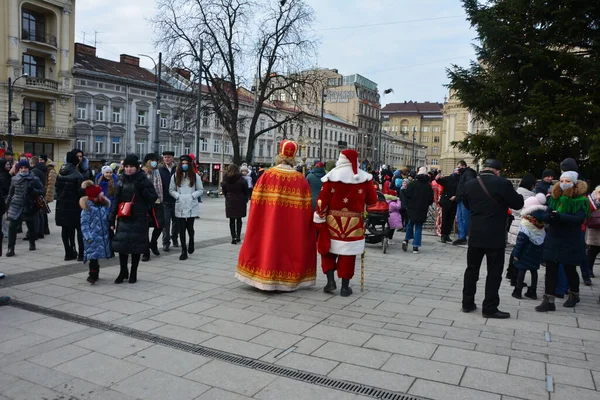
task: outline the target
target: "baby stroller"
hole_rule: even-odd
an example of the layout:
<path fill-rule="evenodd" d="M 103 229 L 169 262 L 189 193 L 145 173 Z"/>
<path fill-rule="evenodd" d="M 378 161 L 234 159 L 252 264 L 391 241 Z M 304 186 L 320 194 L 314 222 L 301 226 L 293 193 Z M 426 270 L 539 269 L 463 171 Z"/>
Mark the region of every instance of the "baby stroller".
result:
<path fill-rule="evenodd" d="M 386 254 L 388 246 L 388 236 L 390 228 L 388 223 L 389 211 L 389 206 L 383 193 L 377 191 L 377 201 L 376 205 L 367 209 L 367 215 L 365 223 L 365 242 L 369 244 L 375 244 L 380 243 L 383 249 L 383 253 Z"/>

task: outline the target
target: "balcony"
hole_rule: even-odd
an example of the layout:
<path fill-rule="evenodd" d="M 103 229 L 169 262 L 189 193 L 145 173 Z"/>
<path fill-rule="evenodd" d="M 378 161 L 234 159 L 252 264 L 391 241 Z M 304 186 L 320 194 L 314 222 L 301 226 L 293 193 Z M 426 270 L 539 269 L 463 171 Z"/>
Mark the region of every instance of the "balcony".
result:
<path fill-rule="evenodd" d="M 43 126 L 45 127 L 38 126 L 24 125 L 20 123 L 12 123 L 12 132 L 13 136 L 32 136 L 59 139 L 72 139 L 75 137 L 73 129 L 62 126 Z M 8 122 L 2 122 L 0 125 L 0 134 L 8 134 Z"/>
<path fill-rule="evenodd" d="M 55 92 L 58 91 L 58 82 L 56 81 L 44 78 L 27 78 L 25 81 L 28 88 L 40 89 L 47 90 Z"/>
<path fill-rule="evenodd" d="M 56 36 L 49 33 L 32 32 L 27 30 L 22 30 L 22 40 L 29 41 L 46 44 L 56 48 L 57 46 L 57 40 Z"/>

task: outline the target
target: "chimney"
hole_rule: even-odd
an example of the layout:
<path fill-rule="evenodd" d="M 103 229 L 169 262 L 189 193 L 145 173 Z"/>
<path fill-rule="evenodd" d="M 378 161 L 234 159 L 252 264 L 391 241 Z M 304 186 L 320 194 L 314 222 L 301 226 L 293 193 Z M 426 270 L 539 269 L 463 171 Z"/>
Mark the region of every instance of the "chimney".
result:
<path fill-rule="evenodd" d="M 77 53 L 89 55 L 96 57 L 96 49 L 95 47 L 80 43 L 75 43 L 75 52 Z"/>
<path fill-rule="evenodd" d="M 181 76 L 188 80 L 190 80 L 191 76 L 191 72 L 188 70 L 180 68 L 174 68 L 175 72 L 179 74 Z"/>
<path fill-rule="evenodd" d="M 139 57 L 135 57 L 130 55 L 125 54 L 121 54 L 120 57 L 120 63 L 131 65 L 138 67 L 139 67 Z"/>

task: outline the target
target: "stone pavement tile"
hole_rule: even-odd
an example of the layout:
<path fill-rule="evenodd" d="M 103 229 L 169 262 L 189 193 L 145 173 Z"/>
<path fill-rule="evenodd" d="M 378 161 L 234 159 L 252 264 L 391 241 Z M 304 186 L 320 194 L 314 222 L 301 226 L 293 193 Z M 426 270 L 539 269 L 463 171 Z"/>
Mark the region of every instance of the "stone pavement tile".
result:
<path fill-rule="evenodd" d="M 586 356 L 583 352 L 578 352 L 570 351 L 547 347 L 545 342 L 541 342 L 541 346 L 526 344 L 514 341 L 511 346 L 513 350 L 522 350 L 530 352 L 537 353 L 559 356 L 560 357 L 571 358 L 581 360 L 586 360 Z"/>
<path fill-rule="evenodd" d="M 326 343 L 326 341 L 318 339 L 308 337 L 303 339 L 295 345 L 297 348 L 295 350 L 296 353 L 306 354 L 310 354 Z"/>
<path fill-rule="evenodd" d="M 155 334 L 183 341 L 190 343 L 197 344 L 201 343 L 215 336 L 214 335 L 206 332 L 191 329 L 169 324 L 166 324 L 154 329 L 149 332 Z"/>
<path fill-rule="evenodd" d="M 357 397 L 349 393 L 328 388 L 287 378 L 279 377 L 253 397 L 260 400 L 275 400 L 290 399 L 290 393 L 294 394 L 293 400 L 353 400 Z"/>
<path fill-rule="evenodd" d="M 48 317 L 43 319 L 37 320 L 20 326 L 19 329 L 32 333 L 47 336 L 53 338 L 58 338 L 87 328 L 85 326 L 70 322 Z"/>
<path fill-rule="evenodd" d="M 439 309 L 433 309 L 428 317 L 440 319 L 450 320 L 454 321 L 453 326 L 456 326 L 457 322 L 467 323 L 471 326 L 476 325 L 485 325 L 487 320 L 481 317 L 481 312 L 477 310 L 471 313 L 462 313 L 460 309 L 455 311 Z"/>
<path fill-rule="evenodd" d="M 406 338 L 410 337 L 411 333 L 393 330 L 391 330 L 384 328 L 379 328 L 363 325 L 352 324 L 349 328 L 353 330 L 358 331 L 388 336 L 407 339 Z"/>
<path fill-rule="evenodd" d="M 549 324 L 549 330 L 552 335 L 556 335 L 593 341 L 600 342 L 600 335 L 598 330 L 589 329 L 575 328 L 552 324 Z"/>
<path fill-rule="evenodd" d="M 434 309 L 430 307 L 425 307 L 408 304 L 398 303 L 393 302 L 389 301 L 385 301 L 374 309 L 388 311 L 404 314 L 422 316 L 428 316 Z"/>
<path fill-rule="evenodd" d="M 137 374 L 133 375 L 122 381 L 112 386 L 111 389 L 116 390 L 134 397 L 149 400 L 162 400 L 166 399 L 191 400 L 208 390 L 211 387 L 189 380 L 178 377 L 162 372 L 150 369 L 147 369 Z"/>
<path fill-rule="evenodd" d="M 488 370 L 506 373 L 508 367 L 509 359 L 508 357 L 473 351 L 460 349 L 451 347 L 439 346 L 431 359 L 438 361 Z"/>
<path fill-rule="evenodd" d="M 458 366 L 440 362 L 394 354 L 381 368 L 383 370 L 415 377 L 458 385 L 463 374 L 465 368 Z"/>
<path fill-rule="evenodd" d="M 0 373 L 0 393 L 4 393 L 7 389 L 11 387 L 12 384 L 20 380 L 18 377 L 4 373 Z"/>
<path fill-rule="evenodd" d="M 198 301 L 180 307 L 176 309 L 179 311 L 196 314 L 214 307 L 217 306 L 213 303 L 204 301 Z"/>
<path fill-rule="evenodd" d="M 555 382 L 578 387 L 586 388 L 594 390 L 595 388 L 594 381 L 590 370 L 586 370 L 582 369 L 559 365 L 548 363 L 546 366 L 547 374 L 553 377 Z"/>
<path fill-rule="evenodd" d="M 0 333 L 0 343 L 17 338 L 27 333 L 27 332 L 17 328 L 13 328 L 8 326 L 2 326 L 2 330 Z"/>
<path fill-rule="evenodd" d="M 512 375 L 508 375 L 490 371 L 486 371 L 472 368 L 468 368 L 461 382 L 460 386 L 483 390 L 490 392 L 506 395 L 524 398 L 531 400 L 548 400 L 545 382 L 543 381 Z"/>
<path fill-rule="evenodd" d="M 469 350 L 473 350 L 476 348 L 476 344 L 472 343 L 455 340 L 449 339 L 430 336 L 422 334 L 416 334 L 414 333 L 409 336 L 409 339 L 415 341 L 419 342 L 435 344 L 439 345 L 459 348 Z"/>
<path fill-rule="evenodd" d="M 552 313 L 540 313 L 533 310 L 518 310 L 518 316 L 517 321 L 522 321 L 520 320 L 529 321 L 547 323 L 558 325 L 578 327 L 578 319 L 576 314 L 572 314 L 568 316 L 557 315 Z"/>
<path fill-rule="evenodd" d="M 447 333 L 440 329 L 436 328 L 432 329 L 416 327 L 389 323 L 385 325 L 385 329 L 395 330 L 408 333 L 421 335 L 425 335 L 439 337 L 443 337 Z"/>
<path fill-rule="evenodd" d="M 600 397 L 600 392 L 578 387 L 570 386 L 562 384 L 555 384 L 555 388 L 554 393 L 550 393 L 550 399 L 553 400 L 596 400 Z"/>
<path fill-rule="evenodd" d="M 77 315 L 81 316 L 88 317 L 106 312 L 106 310 L 104 309 L 76 303 L 64 303 L 64 304 L 52 307 L 53 309 L 66 312 Z"/>
<path fill-rule="evenodd" d="M 358 347 L 332 342 L 328 342 L 322 346 L 310 355 L 337 361 L 379 369 L 390 357 L 390 353 Z"/>
<path fill-rule="evenodd" d="M 154 308 L 145 311 L 130 315 L 125 316 L 122 318 L 112 321 L 113 324 L 120 325 L 126 325 L 152 317 L 163 312 Z"/>
<path fill-rule="evenodd" d="M 128 326 L 128 327 L 146 332 L 157 328 L 161 326 L 165 325 L 165 323 L 159 321 L 155 321 L 151 319 L 141 319 L 143 320 L 136 321 L 126 325 Z"/>
<path fill-rule="evenodd" d="M 204 311 L 199 314 L 210 317 L 227 320 L 234 322 L 243 323 L 247 323 L 263 315 L 262 314 L 246 310 L 242 310 L 234 308 L 227 306 L 217 306 Z"/>
<path fill-rule="evenodd" d="M 298 314 L 293 318 L 301 321 L 310 322 L 316 324 L 321 323 L 324 319 L 324 318 L 311 315 L 303 314 Z M 279 312 L 278 315 L 282 315 Z"/>
<path fill-rule="evenodd" d="M 90 382 L 107 387 L 125 379 L 145 369 L 145 367 L 98 353 L 93 352 L 55 367 L 54 369 Z"/>
<path fill-rule="evenodd" d="M 155 306 L 164 306 L 174 302 L 180 300 L 180 299 L 174 296 L 160 295 L 152 294 L 153 297 L 150 298 L 142 302 L 146 303 L 144 304 L 149 304 Z"/>
<path fill-rule="evenodd" d="M 269 330 L 251 340 L 252 343 L 256 343 L 265 345 L 285 350 L 294 345 L 298 342 L 303 339 L 303 336 L 296 335 L 273 330 Z"/>
<path fill-rule="evenodd" d="M 533 361 L 515 357 L 510 358 L 508 373 L 512 375 L 527 377 L 537 379 L 544 380 L 546 375 L 546 364 L 542 362 L 537 361 Z"/>
<path fill-rule="evenodd" d="M 24 297 L 17 298 L 18 300 L 32 304 L 44 307 L 52 307 L 63 304 L 67 303 L 67 300 L 61 298 L 42 295 L 36 294 L 31 294 L 31 295 Z"/>
<path fill-rule="evenodd" d="M 548 331 L 548 323 L 544 322 L 535 322 L 528 320 L 516 319 L 511 319 L 500 320 L 496 319 L 487 319 L 486 326 L 492 326 L 506 328 L 511 328 L 517 330 L 521 330 L 533 332 L 540 332 L 542 333 Z"/>
<path fill-rule="evenodd" d="M 421 379 L 417 379 L 408 393 L 413 395 L 440 400 L 500 400 L 501 396 L 497 394 L 450 385 Z M 505 400 L 503 396 L 501 400 Z"/>
<path fill-rule="evenodd" d="M 250 325 L 261 327 L 261 328 L 272 329 L 295 334 L 302 334 L 316 324 L 308 322 L 268 315 L 264 315 L 249 322 Z"/>
<path fill-rule="evenodd" d="M 330 377 L 358 383 L 400 392 L 407 392 L 409 388 L 414 381 L 414 378 L 402 375 L 349 364 L 343 363 L 336 367 L 333 371 L 327 375 Z"/>
<path fill-rule="evenodd" d="M 370 320 L 372 319 L 360 318 L 352 318 L 340 315 L 331 315 L 324 321 L 327 322 L 334 321 L 342 323 L 346 323 L 350 325 L 362 325 L 381 328 L 387 324 L 385 322 Z"/>
<path fill-rule="evenodd" d="M 94 315 L 93 319 L 98 320 L 104 322 L 113 322 L 121 319 L 128 316 L 129 315 L 125 314 L 115 311 L 105 311 L 105 312 L 98 314 Z"/>
<path fill-rule="evenodd" d="M 9 374 L 45 387 L 52 387 L 72 379 L 72 377 L 68 375 L 49 368 L 44 367 L 27 361 L 22 361 L 20 362 L 4 366 L 1 372 Z"/>
<path fill-rule="evenodd" d="M 196 314 L 188 313 L 176 310 L 171 310 L 151 317 L 151 319 L 162 322 L 170 324 L 177 325 L 184 327 L 193 329 L 214 321 L 214 318 L 209 317 Z"/>
<path fill-rule="evenodd" d="M 579 327 L 585 329 L 595 330 L 600 331 L 600 320 L 595 320 L 587 318 L 579 317 L 581 318 L 578 318 Z"/>
<path fill-rule="evenodd" d="M 269 347 L 253 343 L 251 343 L 235 339 L 221 336 L 216 336 L 202 343 L 202 345 L 208 347 L 251 358 L 260 358 L 272 350 L 272 347 Z"/>
<path fill-rule="evenodd" d="M 369 333 L 361 332 L 348 329 L 341 329 L 337 327 L 319 324 L 304 332 L 304 336 L 312 337 L 329 341 L 333 341 L 350 345 L 360 346 L 367 342 L 373 335 Z"/>
<path fill-rule="evenodd" d="M 53 350 L 48 351 L 30 358 L 27 360 L 29 361 L 42 366 L 46 367 L 51 368 L 84 355 L 91 351 L 75 346 L 71 345 L 67 345 Z"/>
<path fill-rule="evenodd" d="M 485 325 L 485 319 L 481 318 L 481 316 L 472 313 L 466 314 L 460 313 L 467 316 L 478 317 L 472 320 L 474 321 L 462 320 L 454 320 L 451 324 L 453 328 L 458 328 L 462 331 L 467 330 L 473 330 L 478 331 L 477 336 L 479 335 L 479 332 L 483 331 L 509 335 L 514 335 L 516 330 L 509 328 L 499 327 L 495 326 Z"/>
<path fill-rule="evenodd" d="M 121 289 L 114 291 L 110 292 L 110 296 L 117 298 L 139 302 L 144 302 L 152 298 L 157 297 L 155 294 L 141 290 L 135 290 L 128 287 L 127 289 Z"/>
<path fill-rule="evenodd" d="M 123 358 L 140 351 L 151 346 L 152 344 L 148 342 L 132 338 L 124 335 L 111 332 L 105 332 L 98 335 L 73 343 L 73 345 L 111 356 L 117 358 Z"/>
<path fill-rule="evenodd" d="M 12 400 L 16 400 L 51 399 L 59 399 L 61 395 L 60 393 L 52 390 L 40 385 L 24 380 L 20 380 L 11 384 L 9 388 L 2 392 L 3 395 Z"/>
<path fill-rule="evenodd" d="M 250 340 L 264 333 L 266 330 L 261 328 L 224 320 L 217 319 L 197 328 L 203 331 L 211 333 L 216 335 L 220 335 L 242 340 Z"/>
<path fill-rule="evenodd" d="M 125 314 L 130 315 L 145 311 L 153 308 L 152 306 L 140 302 L 136 302 L 122 299 L 115 299 L 98 305 L 99 307 L 104 308 L 111 311 L 116 311 Z"/>
<path fill-rule="evenodd" d="M 597 388 L 595 389 L 600 391 L 600 371 L 592 371 L 593 378 L 595 382 L 596 387 Z"/>
<path fill-rule="evenodd" d="M 434 344 L 416 342 L 411 340 L 379 335 L 375 335 L 367 342 L 362 346 L 366 348 L 371 348 L 384 351 L 391 353 L 406 355 L 411 356 L 428 359 L 433 355 L 438 346 Z"/>
<path fill-rule="evenodd" d="M 456 311 L 461 309 L 461 303 L 457 302 L 444 301 L 428 299 L 418 296 L 413 299 L 410 304 L 413 305 L 433 308 L 435 309 L 439 309 L 452 311 Z"/>
<path fill-rule="evenodd" d="M 251 398 L 217 388 L 212 388 L 195 399 L 196 400 L 250 400 Z"/>
<path fill-rule="evenodd" d="M 78 292 L 79 290 L 56 285 L 44 285 L 46 286 L 37 287 L 28 289 L 30 292 L 51 297 L 59 297 Z"/>
<path fill-rule="evenodd" d="M 188 373 L 210 361 L 210 359 L 205 357 L 158 345 L 155 345 L 130 355 L 123 360 L 128 361 L 177 376 L 182 376 Z"/>
<path fill-rule="evenodd" d="M 340 363 L 333 361 L 324 359 L 303 354 L 292 352 L 279 359 L 276 359 L 276 363 L 281 365 L 300 370 L 314 373 L 322 375 L 326 375 Z"/>
<path fill-rule="evenodd" d="M 27 333 L 23 330 L 24 334 L 23 335 L 10 340 L 5 341 L 0 344 L 0 353 L 7 354 L 12 354 L 39 344 L 45 342 L 50 341 L 51 338 L 37 334 Z M 4 361 L 7 358 L 3 357 Z"/>
<path fill-rule="evenodd" d="M 106 388 L 84 380 L 77 378 L 73 378 L 73 379 L 55 386 L 53 390 L 63 393 L 69 396 L 68 400 L 72 398 L 79 399 L 90 399 L 91 397 L 101 393 L 105 395 Z M 111 398 L 108 396 L 104 398 Z M 63 397 L 64 400 L 68 398 Z"/>
<path fill-rule="evenodd" d="M 242 367 L 217 360 L 213 360 L 199 368 L 186 375 L 185 378 L 230 391 L 243 395 L 249 396 L 253 396 L 266 386 L 275 380 L 277 376 L 248 368 Z"/>
<path fill-rule="evenodd" d="M 70 303 L 75 303 L 98 307 L 111 310 L 104 305 L 116 298 L 101 294 L 93 293 L 85 291 L 78 291 L 78 292 L 63 296 L 60 298 Z"/>
<path fill-rule="evenodd" d="M 179 287 L 172 286 L 164 284 L 163 286 L 151 289 L 151 293 L 152 292 L 159 294 L 172 296 L 177 297 L 182 299 L 188 297 L 190 297 L 198 294 L 198 292 L 194 290 L 186 290 Z M 163 283 L 165 282 L 160 282 Z"/>

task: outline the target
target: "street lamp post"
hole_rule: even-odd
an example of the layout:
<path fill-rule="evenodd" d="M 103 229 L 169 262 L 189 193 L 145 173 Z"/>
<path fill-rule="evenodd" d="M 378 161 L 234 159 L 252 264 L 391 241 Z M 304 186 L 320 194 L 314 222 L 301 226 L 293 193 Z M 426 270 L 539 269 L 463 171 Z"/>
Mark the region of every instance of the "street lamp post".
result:
<path fill-rule="evenodd" d="M 202 80 L 203 52 L 204 48 L 202 39 L 200 39 L 200 57 L 196 59 L 199 63 L 199 73 L 197 99 L 197 113 L 196 136 L 196 157 L 199 162 L 200 143 L 201 129 L 201 96 Z"/>
<path fill-rule="evenodd" d="M 28 74 L 23 74 L 12 81 L 11 77 L 8 78 L 8 131 L 7 135 L 8 137 L 7 150 L 12 152 L 12 123 L 17 121 L 20 119 L 17 117 L 12 115 L 12 94 L 14 85 L 19 79 L 24 77 L 28 77 Z"/>
<path fill-rule="evenodd" d="M 161 74 L 162 56 L 162 52 L 159 52 L 159 56 L 158 65 L 153 58 L 147 55 L 143 54 L 139 54 L 139 56 L 143 56 L 148 58 L 152 60 L 155 66 L 155 71 L 157 71 L 156 79 L 157 81 L 156 110 L 155 134 L 154 145 L 154 151 L 158 156 L 160 149 L 160 144 L 159 133 L 160 129 L 161 105 Z"/>
<path fill-rule="evenodd" d="M 326 88 L 324 87 L 322 88 L 321 113 L 321 120 L 320 139 L 319 158 L 321 162 L 325 162 L 323 160 L 323 148 L 324 126 L 324 107 L 326 96 Z"/>
<path fill-rule="evenodd" d="M 412 157 L 413 169 L 416 169 L 416 148 L 415 144 L 416 140 L 416 127 L 413 127 L 412 144 Z"/>

